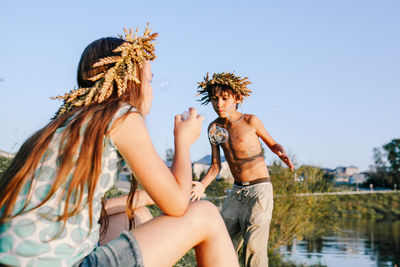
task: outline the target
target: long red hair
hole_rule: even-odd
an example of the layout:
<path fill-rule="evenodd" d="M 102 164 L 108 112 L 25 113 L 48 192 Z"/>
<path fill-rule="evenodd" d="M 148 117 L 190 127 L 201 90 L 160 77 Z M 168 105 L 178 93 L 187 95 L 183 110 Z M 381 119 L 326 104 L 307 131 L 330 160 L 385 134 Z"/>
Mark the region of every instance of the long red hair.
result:
<path fill-rule="evenodd" d="M 124 94 L 118 97 L 116 83 L 112 95 L 106 100 L 99 104 L 93 104 L 75 109 L 67 113 L 55 118 L 25 141 L 8 168 L 3 174 L 0 180 L 0 225 L 19 215 L 40 207 L 53 196 L 56 191 L 60 190 L 60 186 L 67 182 L 67 176 L 75 166 L 69 187 L 65 190 L 65 207 L 57 219 L 65 224 L 68 218 L 78 214 L 87 203 L 89 208 L 90 228 L 92 228 L 93 201 L 95 189 L 100 175 L 104 138 L 109 135 L 109 124 L 120 106 L 121 102 L 131 103 L 140 112 L 140 104 L 143 99 L 143 94 L 141 86 L 132 82 L 128 84 L 128 87 Z M 56 160 L 60 163 L 52 185 L 45 198 L 35 207 L 28 207 L 33 192 L 32 187 L 35 170 L 47 156 L 46 151 L 56 130 L 63 126 L 67 126 L 61 136 L 61 146 Z M 92 86 L 93 82 L 87 79 L 113 66 L 91 67 L 101 58 L 116 55 L 113 50 L 124 42 L 122 39 L 109 37 L 97 40 L 90 44 L 84 51 L 81 57 L 78 68 L 78 87 L 85 87 Z M 18 194 L 27 183 L 29 188 L 25 203 L 19 211 L 13 213 Z M 133 221 L 133 214 L 131 208 L 136 187 L 135 179 L 131 179 L 132 184 L 127 203 L 126 209 L 129 219 Z M 87 129 L 80 138 L 80 131 L 85 123 Z M 88 195 L 87 200 L 82 198 L 86 188 Z M 137 68 L 137 77 L 141 77 L 141 69 Z M 124 119 L 127 113 L 119 119 Z"/>

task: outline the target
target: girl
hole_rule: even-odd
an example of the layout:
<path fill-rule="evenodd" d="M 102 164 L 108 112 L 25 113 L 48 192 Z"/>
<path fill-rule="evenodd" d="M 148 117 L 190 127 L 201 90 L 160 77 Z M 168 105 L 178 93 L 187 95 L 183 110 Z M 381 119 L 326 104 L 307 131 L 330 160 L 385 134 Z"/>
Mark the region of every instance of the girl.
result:
<path fill-rule="evenodd" d="M 185 120 L 179 115 L 175 116 L 174 134 L 175 140 L 175 155 L 171 170 L 165 165 L 153 146 L 144 122 L 145 115 L 149 113 L 153 96 L 150 82 L 152 77 L 150 62 L 155 58 L 153 42 L 157 35 L 146 28 L 144 35 L 140 37 L 125 30 L 125 38 L 102 38 L 90 44 L 82 54 L 78 68 L 78 89 L 62 96 L 64 103 L 51 122 L 32 136 L 24 143 L 11 164 L 0 179 L 0 263 L 5 265 L 48 266 L 171 266 L 191 248 L 195 247 L 198 266 L 238 266 L 236 255 L 223 222 L 216 207 L 206 201 L 190 203 L 191 177 L 190 147 L 199 137 L 203 119 L 194 108 L 189 108 L 190 116 Z M 151 220 L 129 231 L 123 231 L 120 236 L 104 245 L 99 246 L 99 223 L 102 207 L 102 196 L 114 184 L 124 161 L 128 165 L 136 180 L 145 189 L 138 195 L 133 196 L 135 186 L 131 186 L 131 191 L 128 197 L 109 200 L 103 205 L 110 211 L 126 200 L 126 214 L 132 219 L 132 209 L 155 202 L 165 214 Z M 111 231 L 114 225 L 108 225 Z"/>

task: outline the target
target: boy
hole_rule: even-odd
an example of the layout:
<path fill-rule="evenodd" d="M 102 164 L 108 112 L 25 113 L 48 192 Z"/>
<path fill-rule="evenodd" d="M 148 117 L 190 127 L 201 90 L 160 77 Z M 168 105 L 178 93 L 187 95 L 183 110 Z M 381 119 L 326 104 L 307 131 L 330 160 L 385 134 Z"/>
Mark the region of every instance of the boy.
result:
<path fill-rule="evenodd" d="M 273 192 L 267 167 L 265 163 L 259 138 L 293 171 L 294 167 L 282 146 L 274 141 L 265 129 L 261 121 L 254 115 L 240 113 L 236 108 L 252 91 L 246 87 L 250 82 L 247 77 L 242 78 L 229 73 L 215 73 L 210 80 L 208 72 L 203 81 L 199 83 L 198 94 L 202 95 L 201 104 L 205 105 L 211 102 L 214 109 L 218 116 L 208 127 L 212 153 L 212 160 L 211 165 L 201 182 L 193 182 L 192 200 L 200 200 L 206 188 L 215 178 L 221 169 L 220 152 L 219 147 L 222 147 L 227 161 L 234 178 L 234 184 L 232 189 L 225 200 L 221 213 L 237 253 L 243 241 L 245 266 L 256 266 L 263 267 L 268 266 L 267 248 L 270 222 L 272 217 L 273 201 Z M 225 138 L 221 136 L 224 132 L 229 134 Z"/>

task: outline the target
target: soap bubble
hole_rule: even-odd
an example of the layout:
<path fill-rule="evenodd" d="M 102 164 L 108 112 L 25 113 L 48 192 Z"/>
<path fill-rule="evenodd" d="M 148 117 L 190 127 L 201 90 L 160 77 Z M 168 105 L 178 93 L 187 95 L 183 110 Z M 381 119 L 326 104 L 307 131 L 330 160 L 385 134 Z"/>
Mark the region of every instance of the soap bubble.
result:
<path fill-rule="evenodd" d="M 153 86 L 156 90 L 163 91 L 168 91 L 171 87 L 171 80 L 168 78 L 159 78 L 157 79 L 156 79 Z"/>
<path fill-rule="evenodd" d="M 214 126 L 212 127 L 211 127 L 208 133 L 210 142 L 215 145 L 221 144 L 227 141 L 229 137 L 228 131 L 224 128 L 218 126 Z"/>
<path fill-rule="evenodd" d="M 187 110 L 185 111 L 181 114 L 181 118 L 183 121 L 188 119 L 190 115 L 190 112 Z"/>
<path fill-rule="evenodd" d="M 183 121 L 188 119 L 190 115 L 190 111 L 187 110 L 182 113 L 181 114 L 181 118 Z M 204 119 L 204 121 L 207 121 L 208 119 L 208 114 L 204 112 L 200 112 L 199 114 L 198 112 L 198 116 L 202 116 Z"/>
<path fill-rule="evenodd" d="M 244 116 L 244 111 L 242 106 L 239 102 L 239 105 L 238 103 L 236 108 L 236 104 L 230 106 L 227 110 L 227 119 L 232 122 L 235 123 L 240 121 Z M 239 112 L 241 114 L 240 117 L 237 118 L 237 117 L 233 115 L 238 113 L 234 112 L 236 111 Z"/>

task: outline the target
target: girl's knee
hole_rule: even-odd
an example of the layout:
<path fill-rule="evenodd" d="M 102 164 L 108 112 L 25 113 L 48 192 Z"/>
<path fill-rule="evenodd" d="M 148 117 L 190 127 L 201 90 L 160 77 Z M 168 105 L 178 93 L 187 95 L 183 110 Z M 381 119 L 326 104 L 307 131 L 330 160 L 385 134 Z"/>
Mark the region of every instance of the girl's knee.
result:
<path fill-rule="evenodd" d="M 218 208 L 215 205 L 208 201 L 197 201 L 195 202 L 190 204 L 189 208 L 190 212 L 193 216 L 193 220 L 202 227 L 204 227 L 210 231 L 225 226 L 224 224 Z"/>
<path fill-rule="evenodd" d="M 188 208 L 193 210 L 201 216 L 209 216 L 211 217 L 216 216 L 220 216 L 219 210 L 218 209 L 215 205 L 208 201 L 203 200 L 199 200 L 201 201 L 192 202 Z"/>

